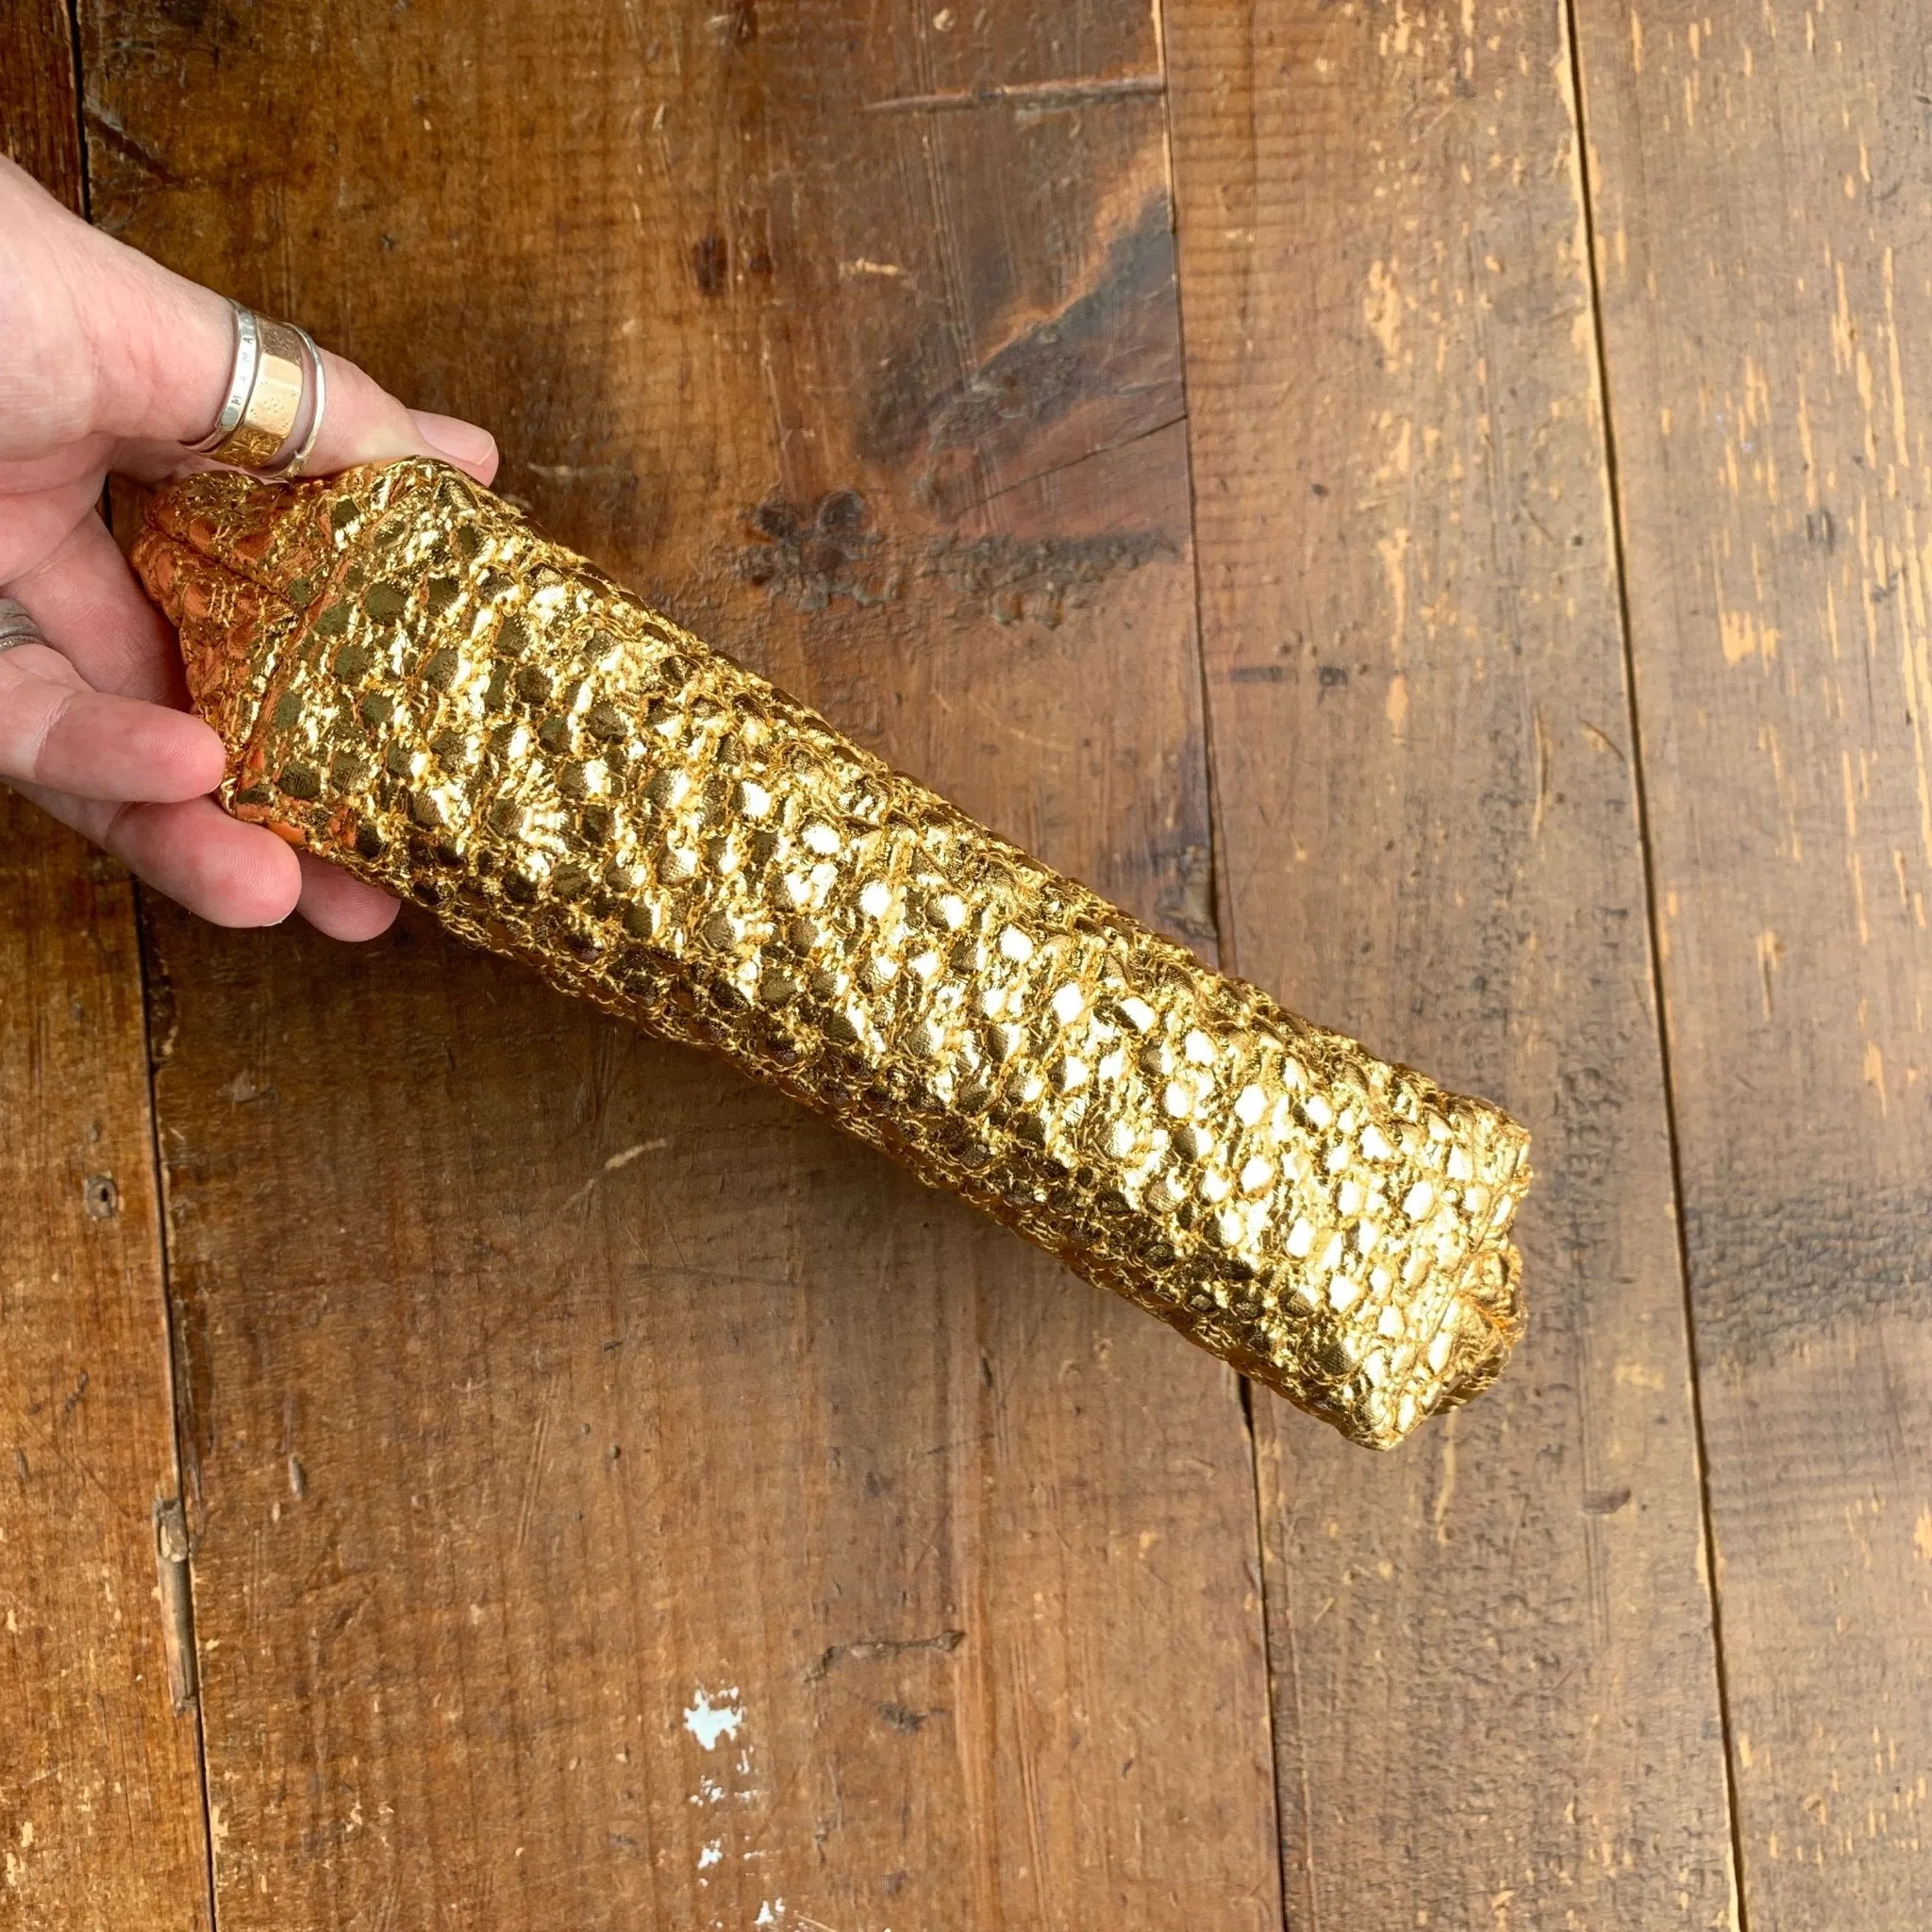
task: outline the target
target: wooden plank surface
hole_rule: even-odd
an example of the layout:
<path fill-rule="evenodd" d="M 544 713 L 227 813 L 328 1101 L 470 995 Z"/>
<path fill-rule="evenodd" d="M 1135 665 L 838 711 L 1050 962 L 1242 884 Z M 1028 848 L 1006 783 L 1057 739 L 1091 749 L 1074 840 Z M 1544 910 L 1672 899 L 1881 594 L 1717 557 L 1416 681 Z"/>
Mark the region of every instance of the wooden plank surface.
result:
<path fill-rule="evenodd" d="M 1211 1362 L 781 1105 L 453 949 L 419 923 L 357 955 L 302 934 L 222 935 L 154 908 L 153 988 L 222 1924 L 1018 1926 L 1907 1926 L 1924 1919 L 1927 1732 L 1926 874 L 1932 861 L 1927 459 L 1918 400 L 1932 279 L 1922 25 L 1910 6 L 1576 10 L 1607 369 L 1598 370 L 1563 11 L 1179 0 L 1156 21 L 1118 0 L 1032 9 L 357 4 L 254 15 L 86 0 L 81 33 L 96 218 L 186 271 L 308 324 L 413 400 L 491 422 L 539 518 L 991 822 L 1210 950 L 1300 1007 L 1515 1107 L 1538 1133 L 1529 1341 L 1499 1391 L 1390 1459 L 1365 1458 L 1258 1397 L 1262 1544 L 1239 1391 Z M 0 1924 L 207 1924 L 207 1844 L 193 1725 L 171 1699 L 151 1509 L 175 1487 L 132 904 L 119 874 L 1 801 L 0 1011 L 1 1163 L 21 1216 L 0 1273 L 4 1602 Z M 65 14 L 16 6 L 0 46 L 8 152 L 79 194 Z M 1643 774 L 1718 1583 L 1714 1634 L 1638 809 Z M 1633 733 L 1599 392 L 1607 387 L 1637 687 Z M 1735 1891 L 1713 1635 L 1722 1634 L 1742 1890 Z M 1182 370 L 1164 135 L 1172 124 L 1188 359 Z"/>
<path fill-rule="evenodd" d="M 1383 1461 L 1357 1457 L 1271 1406 L 1257 1415 L 1290 1925 L 1303 1928 L 1719 1926 L 1731 1911 L 1728 1821 L 1678 1262 L 1569 71 L 1558 9 L 1176 0 L 1167 28 L 1224 938 L 1237 970 L 1379 1047 L 1505 1102 L 1532 1126 L 1538 1181 L 1521 1223 L 1532 1326 L 1497 1390 Z"/>
<path fill-rule="evenodd" d="M 1925 1787 L 1932 1771 L 1932 947 L 1925 906 L 1932 887 L 1932 191 L 1924 8 L 1907 0 L 1811 8 L 1774 0 L 1744 9 L 1583 5 L 1581 45 L 1642 732 L 1728 1689 L 1747 1921 L 1756 1927 L 1902 1928 L 1932 1918 Z"/>
<path fill-rule="evenodd" d="M 222 1927 L 821 1925 L 1263 1927 L 1280 1916 L 1250 1446 L 1235 1381 L 1153 1324 L 705 1060 L 655 1045 L 407 921 L 394 939 L 354 955 L 296 933 L 222 935 L 161 909 L 155 950 L 175 1023 L 157 1092 L 169 1193 Z M 508 453 L 503 482 L 545 523 L 1001 828 L 1200 943 L 1212 938 L 1180 371 L 1155 30 L 1142 5 L 898 10 L 851 6 L 344 5 L 252 16 L 246 60 L 219 9 L 83 7 L 97 217 L 178 268 L 305 323 L 413 400 L 490 422 Z"/>
<path fill-rule="evenodd" d="M 159 1590 L 157 1508 L 178 1494 L 138 951 L 130 883 L 120 868 L 48 827 L 30 806 L 0 790 L 0 1196 L 10 1205 L 0 1263 L 0 1925 L 42 1928 L 208 1924 L 208 1871 L 195 1711 L 185 1691 L 170 1611 L 186 1597 Z"/>
<path fill-rule="evenodd" d="M 208 1867 L 196 1719 L 184 1672 L 185 1571 L 159 1563 L 157 1510 L 178 1495 L 141 968 L 132 889 L 125 874 L 0 788 L 0 1197 L 8 1206 L 0 1257 L 0 1924 L 49 1932 L 127 1924 L 197 1928 L 209 1924 Z M 82 205 L 79 125 L 66 8 L 22 2 L 8 8 L 0 42 L 5 151 L 73 207 Z"/>
<path fill-rule="evenodd" d="M 156 1508 L 177 1495 L 159 1231 L 132 892 L 126 874 L 0 790 L 0 1199 L 8 1202 L 8 1232 L 0 1253 L 0 1925 L 43 1932 L 131 1924 L 193 1928 L 208 1924 L 208 1871 L 194 1707 L 177 1708 L 167 1609 L 160 1590 Z"/>
<path fill-rule="evenodd" d="M 62 0 L 8 0 L 0 14 L 0 149 L 72 208 L 83 208 L 83 183 L 71 24 Z"/>

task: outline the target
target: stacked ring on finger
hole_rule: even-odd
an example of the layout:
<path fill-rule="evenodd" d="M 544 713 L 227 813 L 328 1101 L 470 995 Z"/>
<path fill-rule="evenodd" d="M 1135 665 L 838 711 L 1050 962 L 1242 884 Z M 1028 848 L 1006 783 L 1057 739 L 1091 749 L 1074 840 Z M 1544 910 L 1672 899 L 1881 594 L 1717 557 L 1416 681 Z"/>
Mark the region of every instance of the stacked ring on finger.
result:
<path fill-rule="evenodd" d="M 234 352 L 225 402 L 213 427 L 201 441 L 187 446 L 193 452 L 271 480 L 291 480 L 302 474 L 313 451 L 324 418 L 326 398 L 325 376 L 320 353 L 311 338 L 297 325 L 261 316 L 231 301 L 234 328 Z"/>
<path fill-rule="evenodd" d="M 46 641 L 37 623 L 21 604 L 10 598 L 0 597 L 0 653 L 27 643 L 42 643 Z"/>

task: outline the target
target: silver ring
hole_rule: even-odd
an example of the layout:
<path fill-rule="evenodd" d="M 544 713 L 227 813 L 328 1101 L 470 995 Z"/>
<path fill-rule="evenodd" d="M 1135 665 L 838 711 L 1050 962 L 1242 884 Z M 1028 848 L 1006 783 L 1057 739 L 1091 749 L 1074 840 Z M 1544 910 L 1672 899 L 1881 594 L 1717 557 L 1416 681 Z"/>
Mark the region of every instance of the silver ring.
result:
<path fill-rule="evenodd" d="M 235 345 L 227 393 L 213 429 L 203 440 L 186 446 L 192 451 L 202 455 L 213 450 L 230 435 L 239 425 L 253 389 L 259 352 L 259 334 L 254 313 L 230 298 L 228 302 L 234 326 Z"/>
<path fill-rule="evenodd" d="M 273 480 L 293 480 L 302 474 L 312 453 L 322 425 L 326 405 L 326 381 L 319 349 L 311 337 L 298 325 L 291 324 L 304 346 L 312 378 L 312 405 L 308 425 L 299 445 L 280 465 L 261 470 L 258 474 Z"/>
<path fill-rule="evenodd" d="M 35 621 L 21 604 L 10 598 L 0 597 L 0 652 L 29 643 L 46 644 L 47 641 Z"/>

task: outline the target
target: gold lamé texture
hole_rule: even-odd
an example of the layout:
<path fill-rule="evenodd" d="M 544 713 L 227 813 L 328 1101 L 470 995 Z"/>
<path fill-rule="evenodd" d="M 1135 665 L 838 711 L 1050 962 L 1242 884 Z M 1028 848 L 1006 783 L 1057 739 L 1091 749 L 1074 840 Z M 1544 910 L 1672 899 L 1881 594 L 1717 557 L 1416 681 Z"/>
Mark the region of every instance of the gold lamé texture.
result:
<path fill-rule="evenodd" d="M 204 473 L 161 491 L 133 555 L 148 588 L 179 626 L 194 700 L 229 747 L 225 805 L 425 908 L 463 939 L 531 962 L 552 982 L 674 1040 L 713 1048 L 991 1214 L 1361 1443 L 1392 1445 L 1423 1416 L 1488 1385 L 1519 1331 L 1518 1258 L 1507 1231 L 1528 1178 L 1525 1133 L 1508 1118 L 1296 1017 L 1009 844 L 846 739 L 807 708 L 673 624 L 457 471 L 417 458 L 285 489 Z"/>

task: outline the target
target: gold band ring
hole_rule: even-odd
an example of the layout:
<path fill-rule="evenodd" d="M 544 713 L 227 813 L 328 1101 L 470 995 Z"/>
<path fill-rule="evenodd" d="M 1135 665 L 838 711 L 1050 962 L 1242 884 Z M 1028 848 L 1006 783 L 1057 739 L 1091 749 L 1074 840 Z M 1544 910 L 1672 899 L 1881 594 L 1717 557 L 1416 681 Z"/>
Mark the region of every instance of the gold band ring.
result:
<path fill-rule="evenodd" d="M 190 447 L 196 453 L 271 479 L 289 479 L 300 474 L 313 451 L 325 409 L 325 378 L 319 350 L 307 333 L 295 325 L 263 317 L 231 302 L 235 334 L 234 356 L 224 406 L 210 434 Z"/>
<path fill-rule="evenodd" d="M 319 348 L 306 331 L 291 325 L 306 350 L 308 369 L 312 375 L 313 386 L 306 427 L 296 447 L 271 474 L 278 479 L 292 480 L 302 474 L 312 453 L 323 423 L 326 401 L 326 378 Z"/>

